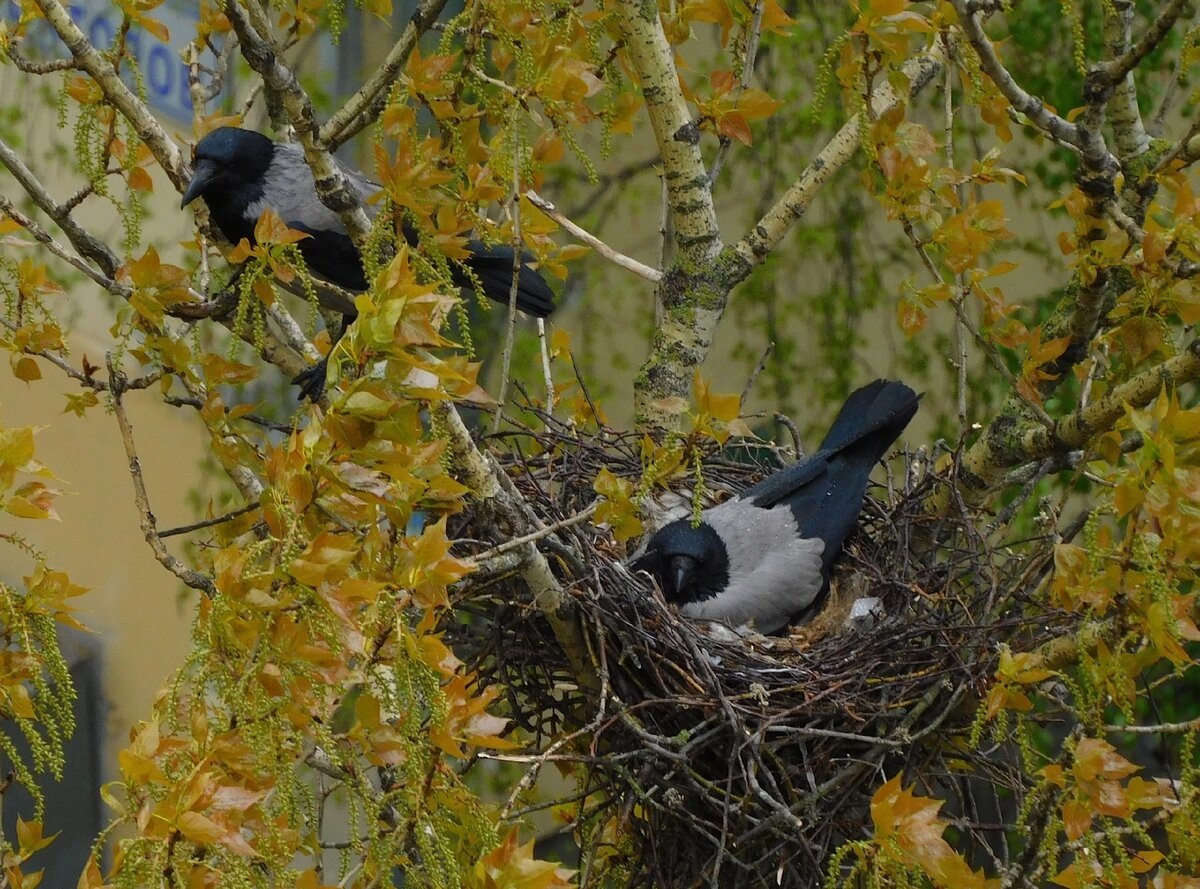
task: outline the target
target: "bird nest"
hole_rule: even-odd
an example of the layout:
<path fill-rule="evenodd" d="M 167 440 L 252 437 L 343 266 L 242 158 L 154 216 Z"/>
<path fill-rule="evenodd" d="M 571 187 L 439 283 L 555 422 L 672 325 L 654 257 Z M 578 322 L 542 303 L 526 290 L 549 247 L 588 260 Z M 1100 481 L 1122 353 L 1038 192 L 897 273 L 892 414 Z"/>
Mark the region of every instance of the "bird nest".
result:
<path fill-rule="evenodd" d="M 582 522 L 565 526 L 540 542 L 574 605 L 586 654 L 583 671 L 515 576 L 481 579 L 466 586 L 459 612 L 474 616 L 452 630 L 456 650 L 508 696 L 512 717 L 531 737 L 532 760 L 575 763 L 577 783 L 566 815 L 583 838 L 581 867 L 592 872 L 618 863 L 633 886 L 813 886 L 822 882 L 832 854 L 843 842 L 868 835 L 870 794 L 897 771 L 967 813 L 974 802 L 960 777 L 968 771 L 985 774 L 993 792 L 1018 779 L 1017 770 L 965 742 L 1003 642 L 1024 649 L 1065 628 L 1055 615 L 1034 612 L 1028 603 L 1053 562 L 1050 537 L 997 546 L 1004 529 L 991 529 L 954 494 L 953 476 L 926 474 L 906 455 L 904 479 L 873 490 L 838 563 L 825 607 L 813 622 L 777 636 L 738 635 L 691 622 L 666 605 L 647 577 L 626 569 L 627 549 L 606 529 Z M 501 435 L 501 464 L 542 523 L 554 526 L 596 501 L 592 481 L 602 467 L 637 482 L 643 472 L 636 439 L 608 434 L 585 440 L 566 431 Z M 705 460 L 702 473 L 709 492 L 740 491 L 778 468 L 734 459 L 728 449 Z M 488 540 L 496 533 L 468 515 L 458 536 Z M 854 601 L 878 599 L 870 620 L 846 620 Z M 933 517 L 926 505 L 936 493 L 948 506 Z"/>

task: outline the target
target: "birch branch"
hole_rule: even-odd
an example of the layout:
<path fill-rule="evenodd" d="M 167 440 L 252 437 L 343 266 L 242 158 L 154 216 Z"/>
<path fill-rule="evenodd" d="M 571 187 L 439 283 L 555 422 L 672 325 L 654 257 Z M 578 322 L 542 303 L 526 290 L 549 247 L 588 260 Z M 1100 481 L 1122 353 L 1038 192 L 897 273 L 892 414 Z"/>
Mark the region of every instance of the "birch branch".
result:
<path fill-rule="evenodd" d="M 664 33 L 657 3 L 652 0 L 616 0 L 614 7 L 630 60 L 639 80 L 663 166 L 677 245 L 681 254 L 692 261 L 711 260 L 721 248 L 719 229 L 708 180 L 699 146 L 700 130 L 693 121 L 681 88 L 673 50 Z"/>
<path fill-rule="evenodd" d="M 694 371 L 706 358 L 735 279 L 715 267 L 722 245 L 709 182 L 699 146 L 700 133 L 682 92 L 672 49 L 666 37 L 655 0 L 616 0 L 614 8 L 632 67 L 641 87 L 660 156 L 670 227 L 674 231 L 675 258 L 655 290 L 656 323 L 650 353 L 635 379 L 635 414 L 638 428 L 664 434 L 678 424 L 679 414 L 668 409 L 674 397 L 686 397 Z"/>
<path fill-rule="evenodd" d="M 1115 84 L 1123 80 L 1127 74 L 1135 70 L 1145 57 L 1161 44 L 1180 17 L 1186 7 L 1188 0 L 1171 0 L 1167 7 L 1159 12 L 1147 32 L 1136 45 L 1129 47 L 1127 40 L 1125 50 L 1117 57 L 1103 63 L 1100 67 L 1104 75 L 1111 83 Z M 1133 3 L 1128 0 L 1119 0 L 1115 5 L 1119 9 L 1128 8 L 1131 22 L 1133 9 Z"/>
<path fill-rule="evenodd" d="M 241 51 L 252 69 L 262 77 L 266 88 L 281 104 L 304 152 L 306 161 L 312 170 L 318 195 L 323 204 L 338 215 L 355 245 L 361 250 L 368 237 L 370 224 L 365 212 L 331 153 L 320 141 L 313 106 L 292 69 L 281 60 L 271 37 L 265 11 L 252 0 L 243 9 L 236 0 L 226 0 L 222 7 L 238 35 Z"/>
<path fill-rule="evenodd" d="M 849 119 L 812 160 L 785 193 L 732 249 L 744 266 L 742 277 L 747 276 L 753 267 L 761 263 L 787 232 L 805 213 L 821 187 L 835 175 L 856 153 L 860 145 L 865 122 L 860 111 Z M 940 41 L 932 46 L 926 54 L 909 60 L 902 69 L 910 83 L 909 96 L 914 95 L 932 82 L 944 62 L 944 52 Z M 905 100 L 887 82 L 877 84 L 873 92 L 871 110 L 875 116 L 882 116 Z"/>
<path fill-rule="evenodd" d="M 1150 149 L 1150 140 L 1143 123 L 1137 101 L 1137 92 L 1131 67 L 1113 83 L 1113 92 L 1108 104 L 1108 113 L 1118 154 L 1123 161 L 1139 157 Z M 1129 53 L 1135 8 L 1132 0 L 1112 0 L 1111 9 L 1107 4 L 1103 7 L 1104 17 L 1104 38 L 1107 52 L 1123 60 Z M 1118 68 L 1111 72 L 1105 70 L 1106 76 L 1111 78 Z"/>
<path fill-rule="evenodd" d="M 147 107 L 124 83 L 110 61 L 101 54 L 72 20 L 68 11 L 58 0 L 33 0 L 48 22 L 66 46 L 80 69 L 86 72 L 100 87 L 108 101 L 132 124 L 140 139 L 145 143 L 177 189 L 182 193 L 186 185 L 186 165 L 179 149 Z"/>
<path fill-rule="evenodd" d="M 972 488 L 983 489 L 1001 478 L 1004 469 L 1081 448 L 1096 436 L 1110 430 L 1125 413 L 1127 406 L 1140 408 L 1151 402 L 1165 386 L 1178 385 L 1200 379 L 1200 339 L 1191 342 L 1183 353 L 1152 367 L 1113 387 L 1101 398 L 1059 419 L 1050 427 L 1032 423 L 1022 423 L 1016 416 L 1002 414 L 964 454 L 959 477 Z"/>
<path fill-rule="evenodd" d="M 430 407 L 448 436 L 448 454 L 459 481 L 470 489 L 472 498 L 483 507 L 494 512 L 512 531 L 525 538 L 532 525 L 518 495 L 506 489 L 500 478 L 500 472 L 479 450 L 453 404 L 445 399 Z M 578 682 L 593 689 L 598 685 L 574 606 L 554 575 L 545 557 L 534 544 L 537 538 L 531 537 L 519 546 L 523 558 L 518 570 L 530 591 L 534 607 L 548 620 L 571 665 Z"/>
<path fill-rule="evenodd" d="M 527 200 L 553 220 L 574 238 L 617 266 L 654 283 L 662 281 L 662 272 L 623 254 L 613 248 L 568 218 L 551 202 L 532 190 L 527 190 L 524 194 Z"/>
<path fill-rule="evenodd" d="M 704 168 L 698 157 L 695 166 L 682 168 L 664 163 L 664 177 L 679 256 L 665 272 L 657 290 L 656 323 L 650 356 L 635 381 L 637 427 L 661 432 L 673 428 L 679 418 L 666 407 L 677 397 L 687 398 L 693 373 L 704 361 L 725 308 L 730 290 L 747 277 L 803 214 L 820 187 L 853 156 L 860 143 L 863 119 L 857 116 L 846 124 L 806 169 L 800 178 L 736 246 L 726 247 L 715 256 L 704 254 L 690 234 L 677 230 L 681 219 L 675 211 L 681 172 L 701 176 Z M 930 82 L 941 66 L 941 48 L 935 44 L 926 54 L 909 62 L 904 69 L 910 80 L 910 94 Z M 902 100 L 888 84 L 879 84 L 871 108 L 881 114 Z M 653 98 L 663 105 L 660 83 L 643 83 L 649 106 Z M 690 181 L 695 193 L 711 206 L 711 195 L 704 182 Z M 721 245 L 714 221 L 710 240 L 700 239 L 709 246 Z M 669 86 L 678 92 L 677 76 L 672 66 Z M 659 25 L 656 12 L 652 24 Z"/>
<path fill-rule="evenodd" d="M 367 80 L 320 129 L 317 138 L 319 143 L 332 151 L 375 121 L 386 106 L 387 92 L 409 58 L 419 39 L 436 20 L 446 5 L 447 0 L 426 0 L 419 3 L 401 35 L 380 66 Z"/>

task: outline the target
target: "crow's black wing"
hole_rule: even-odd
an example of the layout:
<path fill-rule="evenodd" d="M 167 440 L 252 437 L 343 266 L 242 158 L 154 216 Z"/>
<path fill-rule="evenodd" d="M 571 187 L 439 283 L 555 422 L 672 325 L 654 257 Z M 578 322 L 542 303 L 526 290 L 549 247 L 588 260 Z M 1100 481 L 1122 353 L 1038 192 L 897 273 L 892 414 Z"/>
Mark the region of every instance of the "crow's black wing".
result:
<path fill-rule="evenodd" d="M 918 395 L 904 383 L 878 380 L 854 392 L 846 401 L 817 453 L 782 470 L 742 493 L 741 497 L 765 508 L 786 502 L 792 512 L 800 535 L 805 538 L 819 537 L 827 543 L 823 558 L 827 572 L 859 515 L 871 471 L 917 411 Z"/>

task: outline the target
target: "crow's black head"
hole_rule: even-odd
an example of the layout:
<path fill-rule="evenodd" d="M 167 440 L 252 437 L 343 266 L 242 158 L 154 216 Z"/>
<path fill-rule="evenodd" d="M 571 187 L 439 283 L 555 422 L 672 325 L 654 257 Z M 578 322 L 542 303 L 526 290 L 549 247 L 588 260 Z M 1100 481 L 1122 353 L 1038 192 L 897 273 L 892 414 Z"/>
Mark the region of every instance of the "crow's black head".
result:
<path fill-rule="evenodd" d="M 708 599 L 724 591 L 729 584 L 729 563 L 728 552 L 720 537 L 712 527 L 703 522 L 694 528 L 688 520 L 678 520 L 659 529 L 651 538 L 644 553 L 632 564 L 635 569 L 648 571 L 657 579 L 667 601 L 680 604 Z"/>
<path fill-rule="evenodd" d="M 213 195 L 230 194 L 246 189 L 258 187 L 262 177 L 271 163 L 274 152 L 274 143 L 261 133 L 234 127 L 222 127 L 212 131 L 198 142 L 195 149 L 195 171 L 182 200 L 182 207 L 199 197 L 205 197 L 211 207 Z"/>

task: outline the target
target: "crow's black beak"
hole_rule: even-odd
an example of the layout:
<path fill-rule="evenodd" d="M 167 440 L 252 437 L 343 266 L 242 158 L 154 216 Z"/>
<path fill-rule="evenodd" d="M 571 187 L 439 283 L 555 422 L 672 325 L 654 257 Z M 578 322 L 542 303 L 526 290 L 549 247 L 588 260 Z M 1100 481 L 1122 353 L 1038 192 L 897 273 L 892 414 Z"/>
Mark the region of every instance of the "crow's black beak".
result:
<path fill-rule="evenodd" d="M 686 555 L 676 555 L 671 557 L 669 568 L 669 578 L 673 588 L 672 592 L 676 595 L 680 595 L 690 587 L 698 564 L 696 558 Z"/>
<path fill-rule="evenodd" d="M 182 197 L 181 208 L 185 207 L 202 194 L 213 181 L 217 173 L 217 166 L 208 160 L 202 160 L 197 163 L 192 179 Z"/>

